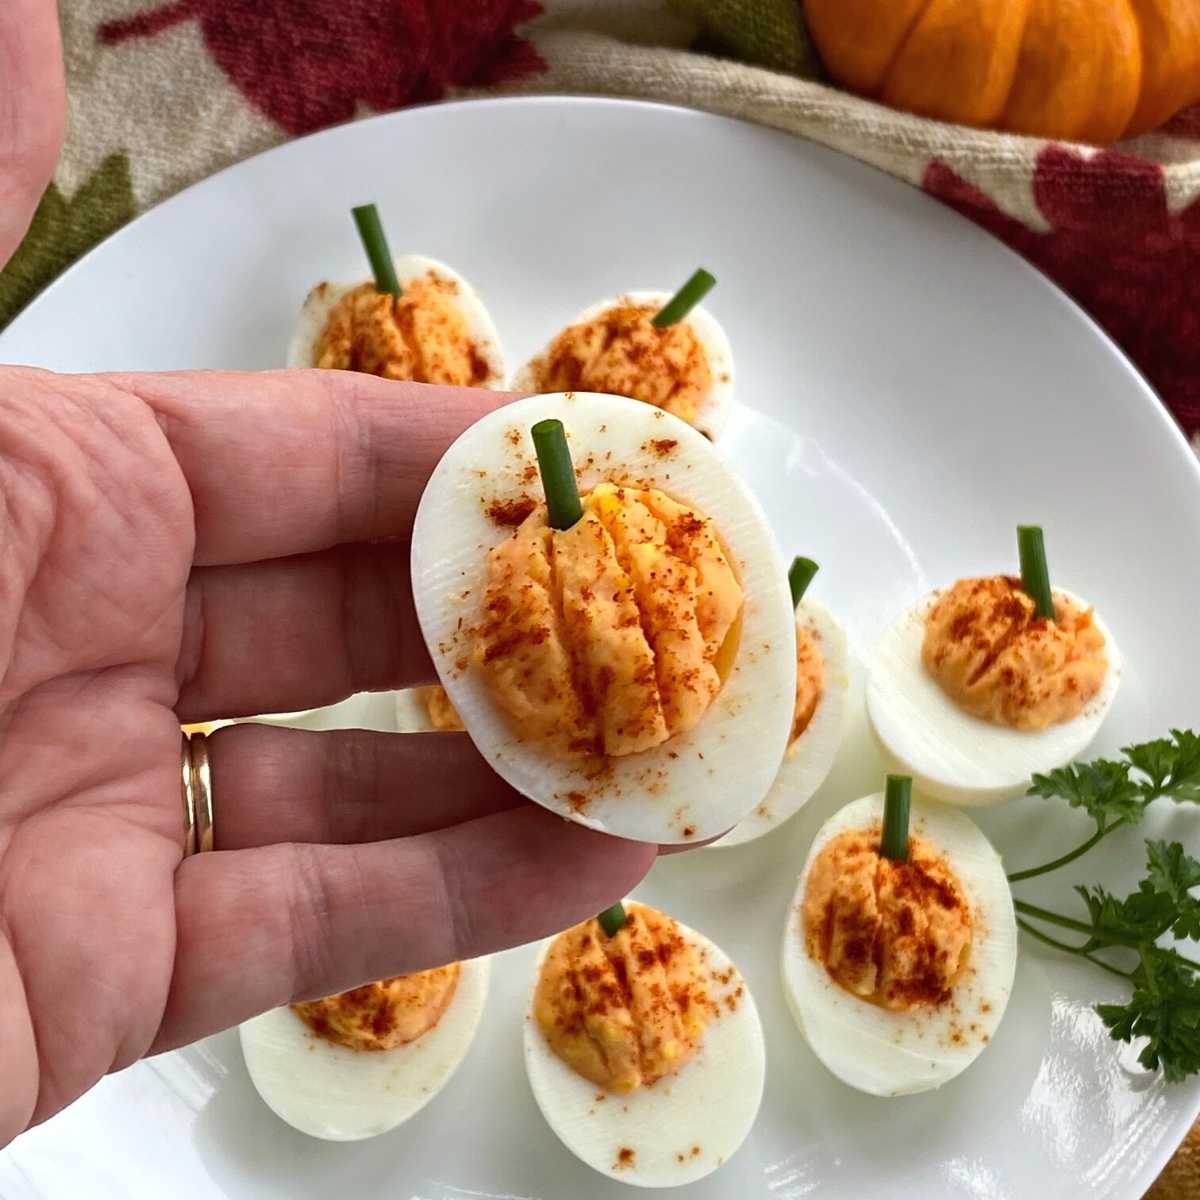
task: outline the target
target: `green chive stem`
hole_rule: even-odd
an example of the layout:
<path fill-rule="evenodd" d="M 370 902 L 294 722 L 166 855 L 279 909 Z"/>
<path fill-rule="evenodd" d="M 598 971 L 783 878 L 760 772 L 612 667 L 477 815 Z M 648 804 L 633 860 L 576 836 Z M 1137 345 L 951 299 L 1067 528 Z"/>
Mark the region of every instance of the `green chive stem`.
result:
<path fill-rule="evenodd" d="M 352 215 L 373 273 L 376 289 L 382 293 L 389 293 L 397 299 L 401 296 L 401 288 L 395 272 L 394 264 L 376 206 L 372 203 L 352 208 Z"/>
<path fill-rule="evenodd" d="M 1023 589 L 1035 601 L 1037 617 L 1054 620 L 1055 614 L 1044 544 L 1043 529 L 1038 526 L 1022 526 L 1017 527 L 1019 555 Z"/>
<path fill-rule="evenodd" d="M 798 606 L 812 580 L 815 576 L 819 569 L 819 565 L 810 558 L 797 556 L 793 560 L 788 572 L 788 579 L 794 608 Z"/>
<path fill-rule="evenodd" d="M 881 850 L 882 855 L 897 862 L 903 863 L 908 861 L 909 823 L 912 780 L 909 776 L 888 774 L 887 778 Z"/>
<path fill-rule="evenodd" d="M 582 518 L 582 508 L 577 487 L 575 473 L 562 422 L 553 418 L 540 421 L 533 425 L 531 434 L 535 449 L 552 527 L 559 530 L 569 529 Z"/>
<path fill-rule="evenodd" d="M 652 320 L 652 324 L 657 327 L 665 327 L 675 324 L 684 318 L 716 284 L 716 278 L 704 268 L 699 268 L 658 312 Z"/>
<path fill-rule="evenodd" d="M 616 935 L 626 922 L 627 915 L 622 903 L 619 901 L 598 915 L 597 920 L 606 936 L 611 937 Z"/>

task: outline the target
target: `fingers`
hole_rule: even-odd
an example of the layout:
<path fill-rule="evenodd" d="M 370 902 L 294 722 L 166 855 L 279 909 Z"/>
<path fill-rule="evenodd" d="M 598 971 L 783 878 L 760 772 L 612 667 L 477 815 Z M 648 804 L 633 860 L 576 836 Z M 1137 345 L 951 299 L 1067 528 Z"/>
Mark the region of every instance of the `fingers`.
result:
<path fill-rule="evenodd" d="M 0 7 L 0 268 L 20 245 L 39 201 L 54 172 L 63 135 L 65 119 L 65 99 L 62 56 L 56 5 L 45 0 L 6 0 Z"/>
<path fill-rule="evenodd" d="M 356 691 L 382 690 L 432 680 L 433 670 L 415 615 L 409 577 L 407 543 L 344 546 L 314 554 L 289 557 L 251 565 L 199 568 L 190 577 L 176 678 L 181 689 L 177 708 L 184 722 L 328 705 Z"/>
<path fill-rule="evenodd" d="M 150 375 L 115 375 L 111 380 L 142 398 L 155 412 L 189 484 L 196 516 L 196 564 L 246 563 L 321 550 L 342 543 L 406 535 L 426 480 L 444 451 L 459 433 L 506 397 L 480 389 L 458 389 L 388 381 L 359 373 L 319 370 L 250 373 L 208 371 Z"/>
<path fill-rule="evenodd" d="M 170 996 L 154 1049 L 160 1051 L 191 1041 L 290 1000 L 330 994 L 369 981 L 503 949 L 554 933 L 605 908 L 632 888 L 653 863 L 654 846 L 622 841 L 568 822 L 529 805 L 448 829 L 402 840 L 354 846 L 287 845 L 198 855 L 184 862 L 176 876 L 177 950 Z"/>
<path fill-rule="evenodd" d="M 398 735 L 357 730 L 314 732 L 244 724 L 220 730 L 208 740 L 216 846 L 220 850 L 249 848 L 280 842 L 319 843 L 363 843 L 423 834 L 511 809 L 527 803 L 489 768 L 465 734 Z"/>

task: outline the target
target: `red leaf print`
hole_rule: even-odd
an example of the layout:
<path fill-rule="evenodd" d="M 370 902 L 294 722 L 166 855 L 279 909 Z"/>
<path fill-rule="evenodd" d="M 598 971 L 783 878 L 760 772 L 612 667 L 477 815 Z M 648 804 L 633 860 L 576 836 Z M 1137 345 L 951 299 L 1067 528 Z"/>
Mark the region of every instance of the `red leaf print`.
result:
<path fill-rule="evenodd" d="M 287 0 L 178 0 L 99 27 L 98 37 L 108 44 L 153 35 L 182 20 L 198 19 L 208 51 L 248 100 L 292 134 L 299 134 L 352 118 L 360 104 L 382 111 L 442 98 L 448 88 L 489 85 L 544 70 L 544 64 L 532 46 L 516 34 L 516 27 L 540 13 L 541 5 L 528 0 Z"/>
<path fill-rule="evenodd" d="M 1049 233 L 1036 232 L 1001 212 L 991 199 L 937 159 L 924 172 L 923 188 L 997 235 L 1041 269 L 1090 312 L 1147 376 L 1189 433 L 1200 430 L 1200 199 L 1178 214 L 1169 212 L 1162 169 L 1150 161 L 1118 151 L 1106 151 L 1091 157 L 1052 144 L 1039 152 L 1033 180 L 1034 201 L 1052 228 Z"/>

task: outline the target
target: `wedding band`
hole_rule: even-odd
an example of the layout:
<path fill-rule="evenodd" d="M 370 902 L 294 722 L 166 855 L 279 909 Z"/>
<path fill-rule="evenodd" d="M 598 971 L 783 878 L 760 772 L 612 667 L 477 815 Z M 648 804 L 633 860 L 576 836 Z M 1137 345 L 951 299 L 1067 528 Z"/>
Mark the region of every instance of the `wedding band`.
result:
<path fill-rule="evenodd" d="M 181 752 L 181 783 L 185 822 L 184 857 L 213 849 L 213 814 L 210 771 L 207 747 L 207 735 L 196 730 L 193 734 L 182 733 Z"/>

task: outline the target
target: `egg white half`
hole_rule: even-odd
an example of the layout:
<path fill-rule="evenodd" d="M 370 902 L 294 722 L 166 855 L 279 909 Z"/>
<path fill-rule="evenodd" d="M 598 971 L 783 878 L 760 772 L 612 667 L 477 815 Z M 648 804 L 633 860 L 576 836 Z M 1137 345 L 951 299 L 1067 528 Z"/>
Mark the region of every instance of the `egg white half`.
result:
<path fill-rule="evenodd" d="M 781 954 L 784 989 L 792 1014 L 814 1053 L 833 1074 L 851 1087 L 877 1096 L 896 1096 L 934 1089 L 954 1078 L 975 1060 L 996 1032 L 1011 994 L 1017 958 L 1017 930 L 1011 894 L 1001 860 L 984 835 L 965 814 L 932 802 L 912 801 L 910 829 L 944 855 L 972 904 L 976 924 L 969 957 L 950 1000 L 939 1006 L 907 1012 L 890 1011 L 856 997 L 835 983 L 824 966 L 808 955 L 804 940 L 802 907 L 811 867 L 822 848 L 840 833 L 882 825 L 884 797 L 878 793 L 847 804 L 821 827 L 813 842 L 788 913 Z"/>
<path fill-rule="evenodd" d="M 413 527 L 411 575 L 417 615 L 438 674 L 476 746 L 495 770 L 521 793 L 565 817 L 618 836 L 657 843 L 695 842 L 727 831 L 767 794 L 789 738 L 795 688 L 795 625 L 785 571 L 766 518 L 756 500 L 700 433 L 663 410 L 621 397 L 587 392 L 527 397 L 484 416 L 449 448 L 425 489 Z M 559 418 L 565 426 L 582 494 L 604 481 L 652 486 L 712 517 L 738 573 L 745 594 L 739 649 L 724 686 L 694 729 L 644 753 L 606 760 L 611 769 L 597 781 L 579 763 L 550 758 L 538 744 L 525 742 L 494 703 L 476 669 L 467 664 L 473 650 L 463 631 L 479 619 L 489 549 L 510 534 L 487 518 L 490 502 L 527 494 L 542 499 L 534 451 L 528 430 L 543 418 Z M 675 443 L 666 455 L 652 448 L 655 441 Z"/>
<path fill-rule="evenodd" d="M 703 305 L 697 305 L 682 319 L 682 323 L 689 325 L 706 353 L 712 378 L 712 386 L 698 406 L 694 427 L 711 439 L 717 438 L 727 422 L 734 403 L 734 369 L 732 349 L 728 338 L 720 322 Z M 589 321 L 618 305 L 653 305 L 659 309 L 672 298 L 672 293 L 657 291 L 632 291 L 591 305 L 568 324 L 574 325 Z M 537 376 L 537 363 L 547 355 L 555 338 L 550 341 L 540 353 L 516 371 L 511 382 L 512 391 L 536 391 L 540 385 Z"/>
<path fill-rule="evenodd" d="M 473 1043 L 487 996 L 490 965 L 487 957 L 463 962 L 454 995 L 436 1026 L 414 1041 L 387 1051 L 357 1051 L 320 1037 L 288 1006 L 276 1008 L 240 1025 L 239 1034 L 247 1070 L 262 1099 L 280 1118 L 304 1134 L 327 1140 L 352 1141 L 378 1136 L 410 1119 L 444 1088 Z"/>
<path fill-rule="evenodd" d="M 935 591 L 901 616 L 883 635 L 869 663 L 866 695 L 868 716 L 875 735 L 889 763 L 913 777 L 915 787 L 931 797 L 966 806 L 992 805 L 1026 793 L 1032 775 L 1064 765 L 1079 756 L 1094 739 L 1116 696 L 1121 672 L 1121 656 L 1111 633 L 1097 614 L 1094 622 L 1105 639 L 1108 667 L 1101 690 L 1078 717 L 1040 731 L 1023 731 L 985 721 L 964 711 L 942 689 L 921 661 L 926 616 L 941 594 Z M 1086 609 L 1086 603 L 1063 588 L 1054 591 Z"/>
<path fill-rule="evenodd" d="M 489 375 L 480 386 L 502 390 L 505 383 L 506 367 L 499 337 L 491 317 L 478 294 L 468 281 L 445 263 L 419 254 L 397 256 L 393 261 L 401 288 L 430 272 L 457 285 L 457 303 L 481 357 L 489 364 Z M 310 291 L 301 309 L 287 352 L 287 367 L 313 367 L 316 344 L 332 309 L 345 294 L 368 280 L 363 279 L 348 283 L 321 282 Z"/>
<path fill-rule="evenodd" d="M 567 1148 L 590 1167 L 625 1184 L 644 1187 L 670 1187 L 695 1182 L 720 1167 L 738 1150 L 754 1123 L 764 1090 L 766 1055 L 762 1026 L 750 990 L 723 951 L 705 936 L 680 924 L 682 935 L 702 951 L 704 968 L 713 976 L 710 987 L 720 1013 L 706 1024 L 701 1045 L 677 1073 L 626 1095 L 604 1091 L 574 1071 L 553 1052 L 533 1014 L 531 1002 L 525 1018 L 524 1057 L 532 1093 L 547 1123 Z M 552 938 L 542 945 L 533 989 L 546 954 Z M 630 1161 L 623 1165 L 619 1157 L 622 1147 L 634 1152 Z M 727 982 L 714 978 L 733 969 Z"/>
<path fill-rule="evenodd" d="M 822 692 L 809 724 L 793 745 L 789 746 L 770 790 L 764 800 L 723 837 L 709 844 L 705 849 L 720 849 L 745 844 L 771 832 L 801 809 L 822 785 L 831 770 L 841 742 L 845 724 L 849 683 L 849 668 L 845 633 L 833 615 L 819 602 L 805 599 L 797 609 L 797 626 L 806 626 L 815 634 L 824 660 Z"/>

